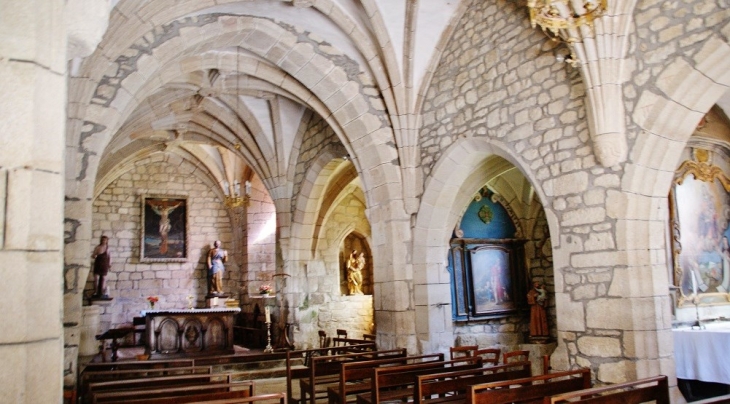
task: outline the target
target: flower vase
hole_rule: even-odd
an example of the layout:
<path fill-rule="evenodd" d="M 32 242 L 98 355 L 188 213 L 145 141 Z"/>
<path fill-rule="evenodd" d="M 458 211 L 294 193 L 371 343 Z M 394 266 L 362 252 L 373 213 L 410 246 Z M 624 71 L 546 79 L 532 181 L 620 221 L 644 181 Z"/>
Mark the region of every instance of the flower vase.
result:
<path fill-rule="evenodd" d="M 152 310 L 154 310 L 155 303 L 154 302 L 150 302 L 151 311 Z"/>

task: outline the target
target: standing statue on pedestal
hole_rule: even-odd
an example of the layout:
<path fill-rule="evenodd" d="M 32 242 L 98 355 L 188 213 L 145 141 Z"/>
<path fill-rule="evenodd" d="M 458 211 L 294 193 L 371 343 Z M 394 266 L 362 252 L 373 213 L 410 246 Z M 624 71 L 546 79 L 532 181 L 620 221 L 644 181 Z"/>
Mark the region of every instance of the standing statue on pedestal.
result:
<path fill-rule="evenodd" d="M 546 309 L 547 301 L 547 293 L 542 283 L 538 281 L 533 281 L 533 288 L 527 293 L 527 302 L 530 306 L 530 340 L 534 342 L 546 342 L 549 338 L 549 331 L 547 321 Z"/>
<path fill-rule="evenodd" d="M 92 256 L 94 260 L 93 270 L 94 276 L 94 291 L 93 298 L 108 298 L 108 295 L 106 291 L 105 279 L 111 266 L 111 257 L 108 250 L 108 236 L 101 236 L 99 245 L 95 247 Z"/>
<path fill-rule="evenodd" d="M 217 240 L 213 243 L 213 248 L 209 251 L 207 259 L 209 280 L 210 278 L 209 287 L 209 295 L 219 295 L 223 294 L 222 285 L 222 278 L 224 270 L 224 263 L 227 261 L 228 255 L 227 251 L 221 248 L 221 241 Z"/>
<path fill-rule="evenodd" d="M 364 253 L 357 254 L 357 250 L 352 250 L 352 251 L 347 261 L 347 269 L 348 291 L 349 295 L 362 295 L 362 284 L 363 280 L 362 271 L 365 266 L 365 262 Z"/>

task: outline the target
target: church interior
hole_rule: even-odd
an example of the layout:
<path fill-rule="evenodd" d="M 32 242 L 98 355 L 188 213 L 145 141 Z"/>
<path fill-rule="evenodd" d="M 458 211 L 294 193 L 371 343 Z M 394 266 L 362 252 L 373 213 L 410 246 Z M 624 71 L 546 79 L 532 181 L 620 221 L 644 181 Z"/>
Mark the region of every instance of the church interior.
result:
<path fill-rule="evenodd" d="M 203 352 L 224 339 L 225 354 L 244 349 L 273 354 L 318 348 L 345 329 L 349 339 L 375 342 L 379 350 L 405 349 L 409 355 L 447 354 L 458 346 L 530 351 L 532 361 L 548 355 L 551 372 L 589 369 L 591 384 L 601 386 L 666 375 L 672 402 L 686 402 L 702 395 L 686 391 L 694 381 L 718 384 L 721 392 L 730 393 L 730 369 L 706 379 L 703 372 L 724 360 L 714 352 L 686 351 L 730 318 L 730 5 L 727 1 L 523 0 L 8 0 L 0 1 L 0 248 L 3 272 L 0 403 L 75 403 L 82 369 L 111 344 L 134 345 L 144 333 L 145 355 L 162 358 L 171 349 Z M 107 237 L 108 266 L 97 271 L 100 238 Z M 191 324 L 172 329 L 170 315 L 182 313 Z"/>

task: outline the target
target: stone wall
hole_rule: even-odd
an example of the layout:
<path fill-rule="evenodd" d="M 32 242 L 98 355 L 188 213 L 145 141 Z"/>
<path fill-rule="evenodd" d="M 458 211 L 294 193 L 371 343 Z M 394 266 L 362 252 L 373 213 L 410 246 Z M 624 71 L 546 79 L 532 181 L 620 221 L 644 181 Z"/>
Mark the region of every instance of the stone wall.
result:
<path fill-rule="evenodd" d="M 113 302 L 104 306 L 100 323 L 102 331 L 130 323 L 140 311 L 150 308 L 145 297 L 155 295 L 160 299 L 155 308 L 179 308 L 187 306 L 187 295 L 194 295 L 196 307 L 204 307 L 207 288 L 206 254 L 213 240 L 221 240 L 224 248 L 231 249 L 231 226 L 227 210 L 205 178 L 201 178 L 193 165 L 175 158 L 142 160 L 133 169 L 123 174 L 98 195 L 93 206 L 93 240 L 95 246 L 101 234 L 109 237 L 109 247 L 112 257 L 112 268 L 106 280 Z M 140 262 L 141 195 L 166 195 L 187 197 L 188 215 L 188 262 L 152 263 Z M 236 261 L 228 260 L 224 277 L 224 291 L 235 292 L 240 286 L 240 272 L 233 269 L 238 268 Z M 90 295 L 93 288 L 93 273 L 90 273 L 85 290 L 86 296 Z"/>

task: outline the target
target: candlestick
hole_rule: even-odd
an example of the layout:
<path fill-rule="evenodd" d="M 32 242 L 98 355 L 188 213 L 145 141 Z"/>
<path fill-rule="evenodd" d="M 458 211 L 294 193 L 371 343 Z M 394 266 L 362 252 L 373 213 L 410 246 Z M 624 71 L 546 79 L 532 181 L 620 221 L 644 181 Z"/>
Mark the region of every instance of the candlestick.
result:
<path fill-rule="evenodd" d="M 692 288 L 693 294 L 697 295 L 697 283 L 696 276 L 694 271 L 691 271 L 692 283 Z"/>
<path fill-rule="evenodd" d="M 266 323 L 271 323 L 270 310 L 268 306 L 265 306 L 265 319 Z"/>

